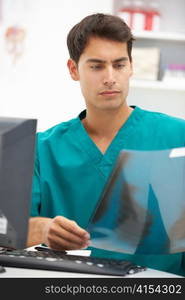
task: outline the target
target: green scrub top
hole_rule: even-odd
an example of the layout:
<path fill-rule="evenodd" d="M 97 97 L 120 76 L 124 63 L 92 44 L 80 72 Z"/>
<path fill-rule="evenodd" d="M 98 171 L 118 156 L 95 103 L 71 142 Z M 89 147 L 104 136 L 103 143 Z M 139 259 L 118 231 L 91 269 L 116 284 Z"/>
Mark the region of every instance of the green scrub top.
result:
<path fill-rule="evenodd" d="M 168 116 L 161 113 L 147 111 L 135 106 L 133 111 L 112 141 L 105 154 L 102 154 L 95 144 L 88 135 L 81 121 L 87 115 L 85 110 L 78 117 L 67 122 L 61 123 L 45 131 L 37 134 L 37 141 L 35 167 L 33 182 L 31 216 L 56 217 L 54 216 L 61 215 L 76 221 L 82 228 L 86 228 L 104 187 L 111 172 L 121 149 L 144 150 L 163 150 L 185 146 L 185 120 Z M 152 268 L 178 274 L 185 276 L 185 257 L 184 253 L 180 253 L 165 255 L 132 255 L 113 252 L 89 247 L 92 251 L 92 256 L 117 258 L 118 259 L 128 259 L 138 264 Z"/>

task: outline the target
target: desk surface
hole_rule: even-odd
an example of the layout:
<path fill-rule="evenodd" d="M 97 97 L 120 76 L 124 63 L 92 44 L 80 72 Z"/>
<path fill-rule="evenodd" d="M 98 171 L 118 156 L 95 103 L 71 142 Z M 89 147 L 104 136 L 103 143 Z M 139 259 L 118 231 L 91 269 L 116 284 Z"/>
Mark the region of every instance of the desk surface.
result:
<path fill-rule="evenodd" d="M 0 278 L 36 278 L 40 277 L 45 278 L 72 278 L 79 277 L 102 278 L 115 277 L 113 276 L 107 276 L 91 274 L 78 273 L 66 272 L 53 271 L 41 270 L 29 269 L 17 268 L 5 267 L 6 271 L 6 272 L 0 274 Z M 146 269 L 148 270 L 132 275 L 125 276 L 128 278 L 175 278 L 179 278 L 181 277 L 170 273 L 163 272 L 151 269 Z"/>
<path fill-rule="evenodd" d="M 70 278 L 81 277 L 89 278 L 87 277 L 94 278 L 101 278 L 116 277 L 114 276 L 108 276 L 92 274 L 78 273 L 67 272 L 55 271 L 42 270 L 34 269 L 19 268 L 11 267 L 5 267 L 5 271 L 4 273 L 0 273 L 0 278 L 39 278 L 37 277 L 44 278 Z M 125 276 L 123 277 L 132 278 L 183 278 L 183 277 L 173 274 L 156 270 L 148 268 L 146 271 L 141 272 L 134 274 Z M 90 255 L 90 251 L 86 250 L 76 250 L 74 251 L 67 251 L 69 255 L 70 254 L 89 256 Z M 27 249 L 30 250 L 34 250 L 34 246 Z"/>

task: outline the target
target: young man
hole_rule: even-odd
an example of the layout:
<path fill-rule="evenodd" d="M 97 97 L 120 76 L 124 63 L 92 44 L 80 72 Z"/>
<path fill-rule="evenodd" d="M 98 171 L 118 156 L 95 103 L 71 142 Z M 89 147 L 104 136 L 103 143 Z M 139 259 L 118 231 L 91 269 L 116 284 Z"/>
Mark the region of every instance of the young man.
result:
<path fill-rule="evenodd" d="M 28 246 L 44 243 L 55 249 L 65 250 L 83 248 L 90 245 L 90 235 L 85 229 L 115 163 L 121 149 L 150 150 L 166 149 L 185 146 L 185 121 L 162 114 L 143 110 L 138 107 L 128 107 L 126 100 L 129 88 L 129 81 L 132 74 L 132 59 L 131 54 L 133 37 L 127 25 L 119 18 L 114 16 L 101 14 L 94 14 L 85 18 L 69 32 L 67 41 L 70 57 L 67 64 L 73 80 L 79 81 L 86 105 L 86 110 L 80 113 L 79 117 L 60 124 L 38 135 L 33 191 L 32 207 L 28 240 Z M 128 259 L 142 265 L 183 275 L 183 253 L 168 255 L 129 255 L 95 249 L 92 249 L 92 255 L 96 256 Z"/>

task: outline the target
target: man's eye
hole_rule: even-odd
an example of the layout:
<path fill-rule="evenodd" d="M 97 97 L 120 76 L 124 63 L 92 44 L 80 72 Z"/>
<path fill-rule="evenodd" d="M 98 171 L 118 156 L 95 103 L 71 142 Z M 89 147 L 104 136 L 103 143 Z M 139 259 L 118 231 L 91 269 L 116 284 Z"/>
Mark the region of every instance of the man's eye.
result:
<path fill-rule="evenodd" d="M 99 70 L 103 68 L 103 66 L 101 65 L 93 65 L 89 67 L 94 70 Z"/>
<path fill-rule="evenodd" d="M 125 65 L 123 64 L 116 64 L 115 63 L 114 68 L 119 69 L 121 69 L 125 67 Z"/>

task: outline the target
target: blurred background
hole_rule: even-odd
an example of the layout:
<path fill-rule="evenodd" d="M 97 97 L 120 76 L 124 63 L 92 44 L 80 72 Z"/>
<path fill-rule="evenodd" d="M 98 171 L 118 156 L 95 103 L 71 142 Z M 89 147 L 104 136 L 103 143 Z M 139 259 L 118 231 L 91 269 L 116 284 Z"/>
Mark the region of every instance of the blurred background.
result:
<path fill-rule="evenodd" d="M 86 15 L 99 12 L 108 13 L 118 15 L 126 21 L 131 28 L 135 37 L 133 53 L 134 69 L 134 74 L 130 84 L 130 93 L 128 99 L 129 105 L 138 105 L 145 109 L 167 113 L 174 116 L 185 118 L 185 0 L 179 0 L 88 0 L 0 0 L 0 116 L 38 118 L 38 131 L 44 130 L 58 123 L 75 117 L 85 108 L 84 101 L 80 91 L 79 83 L 72 81 L 68 73 L 67 65 L 68 53 L 66 43 L 67 32 Z"/>

